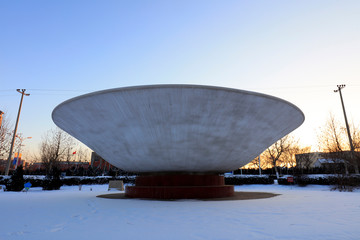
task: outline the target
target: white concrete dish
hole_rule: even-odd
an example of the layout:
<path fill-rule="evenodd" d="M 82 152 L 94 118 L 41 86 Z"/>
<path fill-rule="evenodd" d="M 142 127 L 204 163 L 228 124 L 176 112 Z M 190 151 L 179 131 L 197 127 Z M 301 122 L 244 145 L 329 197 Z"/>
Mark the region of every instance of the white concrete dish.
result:
<path fill-rule="evenodd" d="M 85 144 L 113 165 L 127 171 L 140 172 L 224 172 L 236 169 L 248 163 L 276 141 L 300 126 L 304 120 L 304 115 L 301 110 L 291 103 L 278 98 L 258 93 L 219 87 L 191 85 L 150 85 L 112 89 L 88 94 L 73 98 L 58 105 L 51 114 L 55 124 Z"/>

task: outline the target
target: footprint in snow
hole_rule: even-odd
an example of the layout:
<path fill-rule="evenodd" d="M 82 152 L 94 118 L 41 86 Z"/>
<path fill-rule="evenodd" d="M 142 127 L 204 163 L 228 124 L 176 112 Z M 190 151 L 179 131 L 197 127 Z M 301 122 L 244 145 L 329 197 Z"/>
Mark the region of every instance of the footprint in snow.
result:
<path fill-rule="evenodd" d="M 96 205 L 95 204 L 93 200 L 89 200 L 91 201 L 88 201 L 87 205 L 92 209 L 91 212 L 92 213 L 97 213 Z"/>

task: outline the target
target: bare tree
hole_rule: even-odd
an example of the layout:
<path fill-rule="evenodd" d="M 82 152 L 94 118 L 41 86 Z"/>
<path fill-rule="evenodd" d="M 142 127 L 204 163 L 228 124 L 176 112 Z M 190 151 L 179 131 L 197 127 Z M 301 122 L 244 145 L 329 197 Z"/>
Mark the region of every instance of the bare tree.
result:
<path fill-rule="evenodd" d="M 311 152 L 311 147 L 309 146 L 303 147 L 299 145 L 299 140 L 295 140 L 291 145 L 289 149 L 290 150 L 285 153 L 285 162 L 286 166 L 293 169 L 297 166 L 298 162 L 296 160 L 296 155 L 301 154 L 307 153 Z M 301 166 L 297 167 L 300 168 L 300 167 Z"/>
<path fill-rule="evenodd" d="M 279 173 L 278 168 L 281 164 L 286 163 L 286 154 L 289 153 L 289 152 L 295 141 L 293 137 L 287 135 L 276 142 L 265 151 L 268 160 L 274 168 L 275 169 L 276 177 L 279 178 Z"/>
<path fill-rule="evenodd" d="M 11 127 L 9 122 L 6 116 L 6 114 L 3 114 L 2 119 L 2 123 L 0 129 L 0 158 L 6 158 L 9 153 L 9 151 L 11 143 Z"/>
<path fill-rule="evenodd" d="M 345 173 L 347 174 L 349 173 L 348 168 L 348 162 L 354 167 L 355 173 L 359 173 L 359 167 L 358 161 L 360 160 L 350 154 L 344 154 L 344 151 L 350 151 L 350 149 L 347 137 L 346 128 L 341 125 L 339 121 L 336 120 L 334 116 L 331 113 L 326 123 L 321 129 L 320 133 L 318 136 L 319 146 L 322 151 L 332 153 L 338 153 L 332 155 L 338 158 L 342 158 L 344 161 Z M 355 150 L 360 148 L 360 139 L 359 132 L 358 128 L 353 125 L 350 131 L 351 133 Z"/>
<path fill-rule="evenodd" d="M 60 161 L 66 161 L 68 156 L 69 148 L 71 152 L 71 149 L 75 142 L 73 138 L 69 135 L 63 131 L 58 128 L 54 130 L 49 130 L 44 136 L 40 145 L 40 159 L 45 168 L 47 174 L 50 174 L 53 169 L 57 167 Z"/>
<path fill-rule="evenodd" d="M 259 156 L 255 158 L 252 161 L 246 165 L 249 168 L 255 169 L 259 169 Z M 260 165 L 261 169 L 264 169 L 268 167 L 268 162 L 266 161 L 265 160 L 263 152 L 260 156 Z"/>
<path fill-rule="evenodd" d="M 350 126 L 351 132 L 352 142 L 354 149 L 355 152 L 353 156 L 352 155 L 354 163 L 355 171 L 356 174 L 359 174 L 360 156 L 358 153 L 360 150 L 360 128 L 359 126 L 355 126 L 355 124 L 352 124 L 351 128 Z"/>
<path fill-rule="evenodd" d="M 331 113 L 326 123 L 321 129 L 320 135 L 318 135 L 319 146 L 321 150 L 329 152 L 341 152 L 346 148 L 345 143 L 345 137 L 343 133 L 344 129 L 339 126 L 341 126 L 340 124 Z"/>
<path fill-rule="evenodd" d="M 71 170 L 69 166 L 70 166 L 71 162 L 71 160 L 75 161 L 75 155 L 76 151 L 73 149 L 75 148 L 74 141 L 67 141 L 64 143 L 65 147 L 64 146 L 65 150 L 64 157 L 63 162 L 64 160 L 67 164 L 69 169 Z"/>

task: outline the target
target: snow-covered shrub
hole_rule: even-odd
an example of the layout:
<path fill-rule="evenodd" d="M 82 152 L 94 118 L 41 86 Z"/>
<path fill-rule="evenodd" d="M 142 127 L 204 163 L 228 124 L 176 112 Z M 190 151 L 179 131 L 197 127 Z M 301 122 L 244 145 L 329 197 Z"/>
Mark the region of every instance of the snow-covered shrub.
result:
<path fill-rule="evenodd" d="M 68 176 L 62 177 L 58 176 L 28 175 L 24 175 L 24 182 L 30 182 L 32 185 L 32 187 L 43 187 L 44 190 L 54 190 L 58 189 L 63 185 L 71 186 L 76 185 L 90 185 L 97 184 L 95 185 L 108 184 L 110 180 L 121 180 L 125 183 L 135 184 L 136 175 L 122 176 L 113 177 L 111 176 Z M 6 176 L 0 176 L 0 185 L 7 185 L 11 181 L 10 177 Z"/>
<path fill-rule="evenodd" d="M 77 185 L 82 185 L 101 184 L 108 184 L 110 180 L 121 180 L 125 183 L 134 183 L 135 181 L 135 177 L 137 176 L 120 176 L 116 177 L 106 176 L 96 176 L 92 177 L 86 176 L 79 177 L 74 176 L 70 177 L 64 177 L 62 180 L 63 184 L 66 185 L 70 186 Z"/>
<path fill-rule="evenodd" d="M 263 175 L 265 176 L 260 176 L 250 175 L 252 176 L 246 175 L 241 176 L 237 175 L 236 175 L 234 176 L 225 176 L 225 184 L 228 185 L 235 185 L 254 184 L 272 184 L 274 183 L 274 179 L 269 177 L 270 176 Z"/>
<path fill-rule="evenodd" d="M 354 176 L 338 175 L 336 179 L 336 184 L 330 189 L 333 190 L 337 190 L 341 192 L 352 192 L 355 188 L 359 188 L 360 186 L 360 176 L 356 175 L 357 176 Z"/>
<path fill-rule="evenodd" d="M 61 172 L 55 167 L 56 168 L 52 168 L 50 174 L 46 176 L 43 182 L 42 186 L 43 190 L 59 190 L 62 185 L 63 185 L 61 180 L 60 178 Z"/>
<path fill-rule="evenodd" d="M 294 184 L 296 184 L 300 186 L 304 186 L 312 184 L 313 185 L 333 185 L 333 190 L 346 191 L 353 191 L 354 188 L 360 187 L 360 175 L 352 175 L 348 176 L 344 175 L 327 174 L 321 174 L 317 175 L 306 175 L 294 176 Z M 287 181 L 288 176 L 284 176 L 278 179 L 278 184 L 285 185 L 287 185 L 292 184 Z"/>
<path fill-rule="evenodd" d="M 6 190 L 9 191 L 21 191 L 23 188 L 24 190 L 24 185 L 25 181 L 23 175 L 23 167 L 20 165 L 13 173 L 10 180 L 6 183 Z"/>
<path fill-rule="evenodd" d="M 32 187 L 42 187 L 43 185 L 43 179 L 37 179 L 29 178 L 25 178 L 26 182 L 30 182 L 32 185 Z"/>
<path fill-rule="evenodd" d="M 279 185 L 288 185 L 297 183 L 296 179 L 294 177 L 294 181 L 293 183 L 289 182 L 288 183 L 287 176 L 282 176 L 284 177 L 279 177 L 281 178 L 277 179 Z"/>

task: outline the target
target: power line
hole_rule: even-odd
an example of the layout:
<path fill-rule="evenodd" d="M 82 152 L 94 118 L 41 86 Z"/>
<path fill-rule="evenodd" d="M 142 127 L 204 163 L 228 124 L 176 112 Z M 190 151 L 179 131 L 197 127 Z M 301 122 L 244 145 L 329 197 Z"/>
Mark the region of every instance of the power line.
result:
<path fill-rule="evenodd" d="M 92 91 L 88 89 L 74 89 L 76 90 L 72 89 L 43 89 L 39 88 L 35 89 L 29 89 L 28 87 L 28 90 L 35 91 Z M 11 91 L 11 92 L 15 90 L 13 89 L 0 89 L 0 92 L 7 91 Z"/>
<path fill-rule="evenodd" d="M 301 85 L 297 86 L 287 86 L 271 87 L 258 88 L 256 87 L 250 89 L 257 89 L 270 90 L 287 89 L 291 89 L 308 88 L 329 88 L 334 86 L 332 85 L 304 85 L 300 86 Z M 355 87 L 360 87 L 360 85 L 356 84 L 352 85 L 350 85 L 348 86 Z"/>
<path fill-rule="evenodd" d="M 27 89 L 33 92 L 39 92 L 35 94 L 38 95 L 68 95 L 65 93 L 86 93 L 90 92 L 99 91 L 99 89 L 47 89 L 35 88 L 33 89 Z M 284 90 L 295 89 L 308 88 L 314 90 L 314 88 L 329 88 L 334 86 L 329 84 L 330 85 L 307 85 L 287 86 L 283 86 L 261 87 L 244 87 L 245 89 L 260 90 Z M 4 90 L 0 90 L 0 96 L 11 96 L 15 94 L 7 95 L 9 94 L 5 95 L 1 94 L 1 92 L 13 92 L 14 89 L 2 89 Z M 360 87 L 360 84 L 348 84 L 348 86 L 355 87 Z"/>

